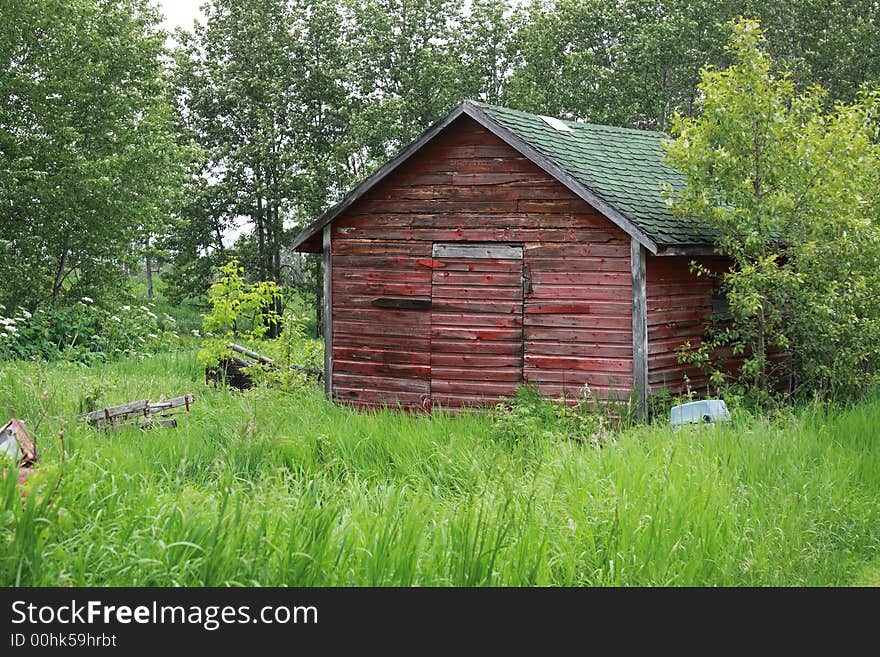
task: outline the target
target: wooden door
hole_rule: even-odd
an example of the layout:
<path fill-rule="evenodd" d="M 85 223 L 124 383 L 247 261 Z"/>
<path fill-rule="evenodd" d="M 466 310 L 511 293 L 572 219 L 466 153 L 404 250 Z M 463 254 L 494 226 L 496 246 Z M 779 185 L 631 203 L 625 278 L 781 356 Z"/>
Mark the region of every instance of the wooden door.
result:
<path fill-rule="evenodd" d="M 431 302 L 431 399 L 433 404 L 445 407 L 496 403 L 500 397 L 513 395 L 523 380 L 523 251 L 522 246 L 486 244 L 434 243 L 433 248 Z"/>

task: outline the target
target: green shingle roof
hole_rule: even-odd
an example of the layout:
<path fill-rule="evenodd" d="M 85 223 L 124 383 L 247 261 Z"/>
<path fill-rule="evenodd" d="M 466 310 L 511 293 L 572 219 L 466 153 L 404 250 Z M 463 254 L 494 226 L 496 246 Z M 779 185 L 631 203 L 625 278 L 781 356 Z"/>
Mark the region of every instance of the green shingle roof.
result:
<path fill-rule="evenodd" d="M 470 102 L 551 160 L 576 180 L 617 210 L 661 247 L 675 247 L 712 244 L 713 232 L 695 222 L 673 217 L 661 194 L 661 182 L 683 187 L 684 181 L 682 174 L 664 162 L 664 152 L 660 141 L 666 136 L 659 132 L 592 124 L 566 120 L 562 121 L 572 132 L 557 130 L 538 115 L 478 102 Z"/>

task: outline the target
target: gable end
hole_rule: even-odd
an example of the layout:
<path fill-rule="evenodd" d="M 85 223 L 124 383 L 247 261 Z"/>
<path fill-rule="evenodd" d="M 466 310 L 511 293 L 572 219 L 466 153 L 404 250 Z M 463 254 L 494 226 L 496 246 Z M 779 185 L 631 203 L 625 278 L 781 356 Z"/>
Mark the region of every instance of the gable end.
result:
<path fill-rule="evenodd" d="M 358 185 L 338 203 L 330 208 L 299 234 L 292 245 L 295 251 L 320 252 L 322 248 L 321 230 L 376 185 L 408 160 L 461 116 L 467 115 L 549 174 L 623 230 L 652 254 L 658 254 L 658 245 L 620 212 L 578 181 L 552 160 L 495 120 L 480 108 L 469 101 L 464 101 L 443 118 L 425 131 L 406 148 Z"/>

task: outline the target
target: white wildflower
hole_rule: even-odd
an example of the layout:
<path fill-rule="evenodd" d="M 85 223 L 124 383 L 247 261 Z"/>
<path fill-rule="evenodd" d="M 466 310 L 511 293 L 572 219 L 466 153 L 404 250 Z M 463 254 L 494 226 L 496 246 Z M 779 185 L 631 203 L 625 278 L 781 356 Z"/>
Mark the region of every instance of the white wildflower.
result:
<path fill-rule="evenodd" d="M 149 312 L 149 310 L 146 306 L 142 305 L 138 307 L 140 308 L 139 309 L 146 313 L 147 312 Z"/>
<path fill-rule="evenodd" d="M 80 298 L 83 303 L 90 304 L 94 303 L 93 299 L 87 296 L 84 296 Z"/>
<path fill-rule="evenodd" d="M 124 305 L 123 304 L 122 309 L 127 312 L 131 310 L 130 306 L 128 305 Z"/>
<path fill-rule="evenodd" d="M 8 336 L 9 335 L 5 332 L 0 332 L 0 338 L 7 338 Z"/>
<path fill-rule="evenodd" d="M 114 315 L 109 319 L 111 319 L 121 323 L 121 319 L 118 316 Z"/>
<path fill-rule="evenodd" d="M 149 333 L 148 336 L 150 338 L 154 339 L 158 339 L 159 336 L 157 334 L 153 333 Z"/>
<path fill-rule="evenodd" d="M 20 308 L 21 315 L 26 319 L 30 319 L 33 315 L 28 311 L 26 309 Z"/>
<path fill-rule="evenodd" d="M 191 332 L 191 334 L 195 337 L 200 337 L 200 332 L 196 329 L 192 329 Z"/>
<path fill-rule="evenodd" d="M 148 311 L 146 313 L 149 317 L 153 319 L 157 319 L 157 315 L 152 312 Z"/>
<path fill-rule="evenodd" d="M 11 318 L 6 318 L 0 317 L 0 324 L 2 324 L 6 326 L 14 325 L 15 324 L 15 320 Z"/>

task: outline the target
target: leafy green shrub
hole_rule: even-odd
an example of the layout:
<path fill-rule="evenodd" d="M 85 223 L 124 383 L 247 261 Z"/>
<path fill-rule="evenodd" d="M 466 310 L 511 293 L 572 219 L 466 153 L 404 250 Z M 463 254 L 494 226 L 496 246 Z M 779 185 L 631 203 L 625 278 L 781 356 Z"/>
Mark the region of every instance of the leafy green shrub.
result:
<path fill-rule="evenodd" d="M 7 313 L 5 308 L 0 305 L 0 359 L 65 360 L 86 363 L 109 360 L 122 356 L 146 356 L 177 345 L 179 341 L 175 320 L 166 314 L 159 316 L 151 310 L 151 305 L 123 305 L 113 308 L 100 308 L 89 297 L 84 297 L 73 306 L 56 308 L 39 308 L 32 313 L 20 308 L 16 313 Z"/>
<path fill-rule="evenodd" d="M 765 41 L 757 21 L 738 20 L 728 50 L 734 63 L 725 69 L 704 68 L 700 85 L 702 112 L 695 118 L 675 117 L 671 131 L 675 138 L 666 142 L 668 160 L 683 174 L 687 187 L 666 190 L 675 213 L 684 219 L 697 218 L 717 231 L 716 250 L 730 259 L 732 266 L 720 278 L 729 303 L 731 321 L 713 334 L 687 358 L 706 366 L 716 388 L 728 382 L 723 363 L 714 362 L 723 349 L 743 358 L 736 391 L 765 407 L 779 397 L 780 382 L 791 382 L 787 389 L 796 396 L 849 400 L 865 395 L 880 382 L 880 183 L 880 91 L 864 91 L 850 104 L 837 104 L 829 111 L 827 94 L 819 87 L 798 90 L 788 72 L 778 73 L 764 47 Z"/>
<path fill-rule="evenodd" d="M 591 401 L 583 398 L 575 405 L 568 404 L 561 400 L 554 401 L 544 398 L 535 387 L 526 385 L 519 388 L 515 397 L 508 403 L 498 404 L 493 415 L 493 434 L 497 441 L 513 445 L 534 443 L 548 439 L 567 439 L 599 445 L 603 444 L 610 439 L 610 424 L 607 417 L 591 408 Z"/>
<path fill-rule="evenodd" d="M 210 288 L 208 296 L 212 311 L 203 317 L 204 342 L 197 359 L 206 367 L 213 368 L 234 355 L 229 343 L 234 342 L 250 348 L 271 359 L 275 365 L 270 366 L 257 362 L 251 367 L 245 368 L 246 372 L 256 383 L 289 390 L 302 388 L 308 382 L 308 373 L 302 368 L 317 368 L 323 359 L 323 350 L 319 341 L 306 339 L 304 322 L 289 309 L 285 311 L 282 289 L 275 282 L 266 281 L 250 284 L 245 282 L 243 268 L 233 260 L 220 268 L 220 278 Z M 277 339 L 264 339 L 271 329 L 278 333 Z"/>

